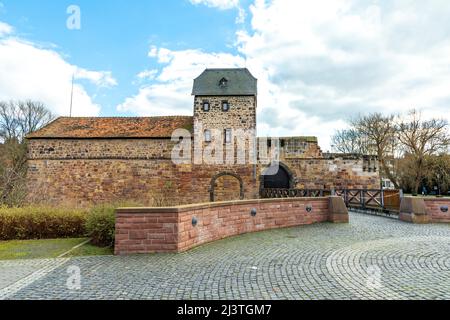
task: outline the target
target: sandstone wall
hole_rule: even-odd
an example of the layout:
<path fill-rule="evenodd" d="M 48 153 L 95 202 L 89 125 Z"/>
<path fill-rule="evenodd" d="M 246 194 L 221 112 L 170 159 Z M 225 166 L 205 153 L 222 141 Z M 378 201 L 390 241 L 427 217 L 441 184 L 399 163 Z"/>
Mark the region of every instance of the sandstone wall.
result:
<path fill-rule="evenodd" d="M 28 141 L 28 159 L 32 160 L 45 159 L 170 159 L 173 147 L 176 143 L 168 139 L 32 139 Z"/>
<path fill-rule="evenodd" d="M 123 159 L 106 159 L 46 160 L 29 160 L 28 167 L 28 201 L 36 203 L 44 203 L 56 205 L 65 205 L 88 206 L 100 203 L 128 201 L 135 201 L 139 204 L 145 205 L 160 206 L 194 203 L 209 202 L 211 185 L 214 176 L 226 172 L 232 173 L 240 177 L 243 182 L 243 193 L 245 199 L 258 198 L 258 188 L 252 166 L 213 166 L 191 165 L 174 165 L 171 160 Z M 227 185 L 235 187 L 224 189 L 219 186 L 218 191 L 221 199 L 232 199 L 237 194 L 235 178 L 231 177 Z"/>
<path fill-rule="evenodd" d="M 194 106 L 194 119 L 202 123 L 203 128 L 216 129 L 235 129 L 239 128 L 244 129 L 256 129 L 256 97 L 252 96 L 225 96 L 221 97 L 209 96 L 203 96 L 199 97 L 195 97 Z M 228 101 L 230 108 L 227 112 L 222 111 L 222 101 Z M 210 103 L 210 111 L 203 111 L 203 102 L 206 101 Z"/>
<path fill-rule="evenodd" d="M 297 181 L 297 188 L 302 189 L 337 189 L 341 188 L 368 189 L 380 189 L 380 179 L 378 170 L 370 170 L 365 169 L 364 159 L 349 159 L 337 158 L 333 159 L 319 158 L 304 159 L 300 158 L 286 158 L 282 160 L 293 172 Z"/>
<path fill-rule="evenodd" d="M 450 198 L 424 198 L 425 205 L 427 213 L 430 217 L 432 222 L 437 223 L 450 223 Z"/>
<path fill-rule="evenodd" d="M 157 252 L 182 252 L 205 243 L 240 234 L 278 228 L 290 227 L 329 221 L 334 222 L 348 222 L 348 212 L 342 199 L 338 197 L 323 198 L 278 199 L 225 202 L 170 208 L 125 208 L 117 210 L 115 246 L 115 254 L 119 255 L 152 253 Z"/>
<path fill-rule="evenodd" d="M 77 140 L 51 139 L 33 139 L 29 141 L 28 166 L 28 201 L 33 202 L 44 202 L 49 204 L 87 206 L 94 204 L 109 202 L 132 201 L 145 205 L 175 205 L 210 201 L 212 190 L 216 201 L 258 198 L 261 180 L 259 176 L 265 167 L 249 165 L 222 165 L 218 164 L 208 165 L 193 164 L 175 165 L 171 160 L 171 153 L 174 143 L 167 139 L 81 139 Z M 379 188 L 378 172 L 369 169 L 364 159 L 323 158 L 285 157 L 282 160 L 294 174 L 298 188 L 322 189 L 341 188 Z M 306 154 L 314 154 L 319 150 L 316 143 L 307 143 Z"/>

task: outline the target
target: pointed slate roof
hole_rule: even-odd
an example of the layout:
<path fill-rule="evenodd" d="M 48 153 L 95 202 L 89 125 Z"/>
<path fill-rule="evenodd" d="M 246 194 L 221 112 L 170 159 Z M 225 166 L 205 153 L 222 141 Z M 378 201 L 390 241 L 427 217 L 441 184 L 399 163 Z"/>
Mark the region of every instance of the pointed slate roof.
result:
<path fill-rule="evenodd" d="M 194 83 L 192 95 L 199 96 L 224 96 L 228 95 L 232 96 L 245 95 L 257 95 L 257 79 L 245 68 L 239 68 L 227 69 L 206 69 L 199 77 L 194 80 Z"/>

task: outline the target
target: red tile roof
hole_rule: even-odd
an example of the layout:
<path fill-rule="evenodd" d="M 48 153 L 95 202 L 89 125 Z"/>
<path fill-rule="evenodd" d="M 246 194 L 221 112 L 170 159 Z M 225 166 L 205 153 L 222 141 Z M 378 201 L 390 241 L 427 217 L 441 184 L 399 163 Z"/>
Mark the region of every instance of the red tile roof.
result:
<path fill-rule="evenodd" d="M 111 118 L 91 117 L 87 118 L 63 117 L 57 119 L 41 129 L 27 136 L 28 139 L 57 138 L 65 139 L 72 138 L 82 139 L 103 138 L 170 138 L 174 130 L 179 129 L 186 129 L 192 132 L 193 124 L 193 117 L 189 116 L 168 116 L 166 117 L 121 117 Z"/>

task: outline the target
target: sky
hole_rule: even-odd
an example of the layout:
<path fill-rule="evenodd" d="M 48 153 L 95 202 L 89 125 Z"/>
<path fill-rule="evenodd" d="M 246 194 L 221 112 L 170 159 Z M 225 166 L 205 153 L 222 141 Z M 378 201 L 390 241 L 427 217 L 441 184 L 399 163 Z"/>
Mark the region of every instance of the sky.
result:
<path fill-rule="evenodd" d="M 192 82 L 205 68 L 224 67 L 247 67 L 258 80 L 258 136 L 317 136 L 324 151 L 332 151 L 330 139 L 335 131 L 346 127 L 347 120 L 358 115 L 373 112 L 402 113 L 414 108 L 421 109 L 425 117 L 442 117 L 450 121 L 450 0 L 271 0 L 167 0 L 163 1 L 85 0 L 0 0 L 0 100 L 29 99 L 43 101 L 56 115 L 69 116 L 72 76 L 74 80 L 73 116 L 134 116 L 191 115 L 193 107 Z"/>

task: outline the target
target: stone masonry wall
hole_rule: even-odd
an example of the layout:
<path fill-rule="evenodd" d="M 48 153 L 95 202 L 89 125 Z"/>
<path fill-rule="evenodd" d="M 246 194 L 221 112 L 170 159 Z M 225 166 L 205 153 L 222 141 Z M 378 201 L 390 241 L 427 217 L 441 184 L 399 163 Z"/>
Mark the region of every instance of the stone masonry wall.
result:
<path fill-rule="evenodd" d="M 191 164 L 175 165 L 171 159 L 171 153 L 174 143 L 169 139 L 81 139 L 77 140 L 49 139 L 31 139 L 28 146 L 28 201 L 59 205 L 89 206 L 93 204 L 126 201 L 133 201 L 145 205 L 175 205 L 210 201 L 211 178 L 221 173 L 227 172 L 237 175 L 242 179 L 244 187 L 244 198 L 249 199 L 258 197 L 258 188 L 252 165 L 195 165 Z M 222 199 L 230 199 L 236 195 L 236 189 L 224 189 L 219 187 L 217 191 Z"/>
<path fill-rule="evenodd" d="M 173 147 L 176 143 L 168 139 L 125 139 L 32 139 L 28 141 L 28 159 L 32 160 L 43 159 L 170 159 Z"/>
<path fill-rule="evenodd" d="M 450 223 L 450 198 L 424 198 L 425 206 L 427 214 L 430 216 L 432 222 L 437 223 Z M 444 209 L 447 208 L 447 211 Z"/>
<path fill-rule="evenodd" d="M 198 121 L 202 123 L 204 129 L 256 129 L 256 97 L 252 96 L 225 96 L 221 97 L 207 96 L 195 97 L 194 106 L 194 118 Z M 230 108 L 227 112 L 222 111 L 222 101 L 228 101 Z M 203 102 L 206 101 L 210 103 L 210 111 L 203 111 Z"/>
<path fill-rule="evenodd" d="M 334 189 L 344 188 L 365 189 L 380 189 L 380 179 L 378 171 L 364 171 L 364 159 L 348 159 L 338 158 L 334 159 L 316 158 L 307 159 L 297 158 L 287 158 L 282 160 L 293 172 L 297 181 L 297 188 L 302 189 Z"/>
<path fill-rule="evenodd" d="M 152 253 L 157 252 L 182 252 L 205 243 L 222 239 L 235 235 L 277 228 L 291 227 L 328 221 L 333 222 L 348 222 L 348 212 L 342 199 L 337 197 L 321 198 L 278 199 L 225 202 L 170 208 L 125 208 L 117 210 L 116 223 L 115 254 L 119 255 Z M 254 208 L 256 215 L 251 215 Z"/>
<path fill-rule="evenodd" d="M 244 199 L 254 199 L 259 197 L 259 174 L 262 169 L 261 165 L 258 169 L 251 165 L 196 165 L 192 164 L 176 165 L 170 160 L 171 152 L 174 143 L 167 139 L 115 139 L 105 140 L 97 139 L 76 140 L 46 139 L 46 140 L 29 140 L 28 183 L 28 201 L 33 202 L 44 202 L 49 204 L 87 206 L 99 203 L 125 201 L 133 201 L 147 205 L 175 205 L 210 201 L 212 179 L 222 173 L 230 173 L 242 178 Z M 310 188 L 327 189 L 343 187 L 350 188 L 378 188 L 378 174 L 374 172 L 363 172 L 363 160 L 285 158 L 284 163 L 293 171 L 298 182 L 297 188 Z M 215 200 L 238 200 L 240 193 L 238 180 L 231 176 L 226 176 L 215 181 Z"/>
<path fill-rule="evenodd" d="M 171 160 L 103 159 L 90 160 L 86 159 L 76 160 L 29 160 L 28 177 L 28 202 L 61 205 L 89 206 L 94 204 L 127 201 L 133 201 L 143 205 L 161 206 L 209 202 L 211 181 L 215 175 L 225 172 L 236 174 L 243 180 L 245 199 L 258 198 L 258 189 L 256 179 L 253 178 L 253 169 L 248 166 L 213 166 L 191 165 L 174 165 Z M 226 194 L 222 194 L 226 198 L 230 198 Z M 229 191 L 235 193 L 231 188 Z"/>

